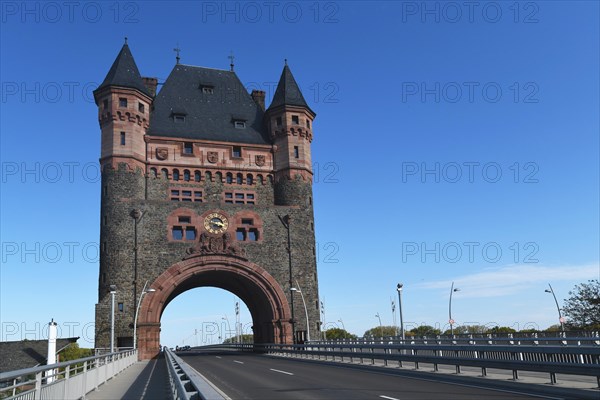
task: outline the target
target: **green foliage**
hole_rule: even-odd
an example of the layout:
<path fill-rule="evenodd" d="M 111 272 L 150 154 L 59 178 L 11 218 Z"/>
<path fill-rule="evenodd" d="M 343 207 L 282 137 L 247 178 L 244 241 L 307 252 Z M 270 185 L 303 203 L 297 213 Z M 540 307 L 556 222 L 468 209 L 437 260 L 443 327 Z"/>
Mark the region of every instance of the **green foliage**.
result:
<path fill-rule="evenodd" d="M 433 336 L 440 335 L 441 331 L 440 330 L 428 325 L 422 325 L 417 327 L 410 330 L 409 332 L 415 336 L 419 337 L 422 336 Z"/>
<path fill-rule="evenodd" d="M 397 336 L 398 334 L 397 327 L 393 326 L 376 326 L 366 331 L 363 336 L 366 337 L 376 337 Z"/>
<path fill-rule="evenodd" d="M 456 334 L 482 334 L 486 332 L 488 328 L 486 326 L 480 325 L 461 325 L 459 326 L 455 326 L 453 330 L 455 335 Z M 444 335 L 450 335 L 452 331 L 449 329 L 444 332 Z"/>
<path fill-rule="evenodd" d="M 253 335 L 251 334 L 245 334 L 241 335 L 241 342 L 244 343 L 252 343 L 254 342 Z M 237 338 L 238 337 L 234 336 L 223 341 L 223 344 L 228 344 L 237 343 Z"/>
<path fill-rule="evenodd" d="M 84 348 L 80 348 L 77 343 L 72 343 L 68 346 L 59 353 L 59 361 L 62 362 L 80 359 L 81 358 L 89 357 L 93 355 L 92 349 Z"/>
<path fill-rule="evenodd" d="M 339 328 L 332 328 L 325 331 L 325 336 L 328 340 L 349 339 L 355 339 L 358 337 L 355 335 L 350 333 L 343 329 Z"/>
<path fill-rule="evenodd" d="M 492 334 L 509 333 L 516 333 L 516 330 L 512 328 L 508 327 L 502 327 L 496 326 L 492 328 L 487 330 L 486 333 Z"/>
<path fill-rule="evenodd" d="M 588 329 L 592 330 L 596 326 L 600 326 L 600 280 L 590 280 L 586 283 L 582 283 L 575 286 L 573 290 L 569 292 L 569 298 L 564 301 L 563 311 L 568 320 L 568 325 L 578 329 Z"/>

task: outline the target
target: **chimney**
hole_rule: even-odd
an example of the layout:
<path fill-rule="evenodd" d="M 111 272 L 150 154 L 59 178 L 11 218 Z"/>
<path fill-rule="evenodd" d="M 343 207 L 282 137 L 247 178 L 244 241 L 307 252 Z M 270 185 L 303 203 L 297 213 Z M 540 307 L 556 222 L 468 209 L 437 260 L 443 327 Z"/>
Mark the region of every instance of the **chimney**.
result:
<path fill-rule="evenodd" d="M 48 335 L 48 348 L 47 361 L 47 365 L 55 364 L 57 362 L 56 357 L 56 352 L 57 330 L 57 323 L 52 320 L 49 324 Z M 55 379 L 54 374 L 54 370 L 50 370 L 46 373 L 51 375 L 47 377 L 47 383 L 51 383 Z"/>
<path fill-rule="evenodd" d="M 158 82 L 157 78 L 146 77 L 142 77 L 143 82 L 146 87 L 150 93 L 152 97 L 155 97 L 157 88 Z"/>
<path fill-rule="evenodd" d="M 261 109 L 263 112 L 265 109 L 265 91 L 257 90 L 253 90 L 251 94 L 251 96 L 253 99 Z"/>

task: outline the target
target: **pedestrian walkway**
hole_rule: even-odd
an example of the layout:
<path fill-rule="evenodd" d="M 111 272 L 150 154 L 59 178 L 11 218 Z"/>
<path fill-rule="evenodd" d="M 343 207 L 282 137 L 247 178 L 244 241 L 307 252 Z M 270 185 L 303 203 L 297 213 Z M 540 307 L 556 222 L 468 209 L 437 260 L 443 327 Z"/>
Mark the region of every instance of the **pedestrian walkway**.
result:
<path fill-rule="evenodd" d="M 98 390 L 93 391 L 86 395 L 86 399 L 95 400 L 123 400 L 127 399 L 154 400 L 162 400 L 170 398 L 170 393 L 167 366 L 165 362 L 164 355 L 160 354 L 157 358 L 147 361 L 141 361 L 134 364 L 104 384 L 99 386 Z"/>

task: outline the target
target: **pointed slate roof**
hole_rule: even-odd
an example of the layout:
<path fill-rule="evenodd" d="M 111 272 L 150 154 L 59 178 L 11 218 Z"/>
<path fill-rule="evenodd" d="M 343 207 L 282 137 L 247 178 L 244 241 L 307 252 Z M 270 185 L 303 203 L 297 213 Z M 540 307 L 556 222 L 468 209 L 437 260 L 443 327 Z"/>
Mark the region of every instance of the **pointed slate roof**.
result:
<path fill-rule="evenodd" d="M 101 85 L 96 89 L 97 91 L 108 86 L 115 86 L 126 87 L 136 89 L 151 97 L 149 92 L 144 84 L 130 49 L 127 43 L 125 43 L 122 48 Z"/>
<path fill-rule="evenodd" d="M 271 103 L 268 109 L 272 109 L 279 106 L 288 105 L 304 107 L 312 112 L 305 100 L 295 79 L 294 78 L 290 69 L 286 62 L 277 87 Z"/>
<path fill-rule="evenodd" d="M 230 71 L 180 64 L 176 64 L 154 100 L 148 135 L 256 144 L 270 144 L 263 120 L 264 113 L 252 98 L 235 73 Z M 236 127 L 235 121 L 246 123 L 243 128 Z"/>

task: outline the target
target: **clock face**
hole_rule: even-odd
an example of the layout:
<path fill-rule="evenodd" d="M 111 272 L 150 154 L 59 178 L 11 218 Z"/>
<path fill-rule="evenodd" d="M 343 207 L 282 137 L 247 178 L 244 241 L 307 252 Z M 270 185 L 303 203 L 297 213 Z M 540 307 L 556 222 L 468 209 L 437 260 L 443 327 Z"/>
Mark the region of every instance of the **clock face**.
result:
<path fill-rule="evenodd" d="M 205 217 L 204 226 L 207 231 L 213 234 L 218 234 L 222 233 L 226 231 L 228 227 L 228 221 L 226 217 L 221 214 L 217 213 L 212 213 Z"/>

